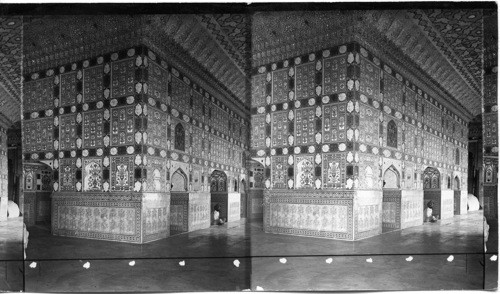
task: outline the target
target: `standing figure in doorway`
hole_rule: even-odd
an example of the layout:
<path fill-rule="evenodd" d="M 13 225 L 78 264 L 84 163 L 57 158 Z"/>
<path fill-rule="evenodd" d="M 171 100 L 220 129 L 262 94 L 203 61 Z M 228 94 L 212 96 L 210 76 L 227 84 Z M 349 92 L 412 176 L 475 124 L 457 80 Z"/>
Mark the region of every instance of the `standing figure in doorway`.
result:
<path fill-rule="evenodd" d="M 221 208 L 219 203 L 218 203 L 214 206 L 213 219 L 214 224 L 220 225 L 224 224 L 224 219 L 220 218 L 220 208 Z"/>
<path fill-rule="evenodd" d="M 432 200 L 427 203 L 427 208 L 425 209 L 425 213 L 426 219 L 425 217 L 425 222 L 436 222 L 436 217 L 432 215 L 433 210 L 433 206 L 434 204 Z"/>

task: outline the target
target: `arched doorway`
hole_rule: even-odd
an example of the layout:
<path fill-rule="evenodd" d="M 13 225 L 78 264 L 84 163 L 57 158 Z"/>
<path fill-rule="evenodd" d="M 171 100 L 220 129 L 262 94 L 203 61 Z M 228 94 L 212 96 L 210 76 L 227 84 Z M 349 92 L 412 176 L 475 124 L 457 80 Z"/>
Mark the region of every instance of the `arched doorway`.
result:
<path fill-rule="evenodd" d="M 211 205 L 211 214 L 213 214 L 214 208 L 218 203 L 220 207 L 219 215 L 221 219 L 225 219 L 227 222 L 228 216 L 228 179 L 226 173 L 222 171 L 218 170 L 214 170 L 210 176 L 210 183 Z"/>
<path fill-rule="evenodd" d="M 178 168 L 172 175 L 171 180 L 171 184 L 170 191 L 173 192 L 183 192 L 187 191 L 187 186 L 188 180 L 187 176 L 184 171 L 180 168 Z"/>
<path fill-rule="evenodd" d="M 392 165 L 385 170 L 383 177 L 383 191 L 382 214 L 382 228 L 383 232 L 401 229 L 401 199 L 400 174 L 398 170 Z"/>
<path fill-rule="evenodd" d="M 458 176 L 455 176 L 453 181 L 454 201 L 454 215 L 460 215 L 461 213 L 461 195 L 460 184 L 460 180 Z"/>
<path fill-rule="evenodd" d="M 424 200 L 423 204 L 424 208 L 428 206 L 429 202 L 432 201 L 433 207 L 432 206 L 433 216 L 439 219 L 441 216 L 441 181 L 440 183 L 441 175 L 439 170 L 433 167 L 427 167 L 424 171 L 422 175 L 423 180 Z"/>
<path fill-rule="evenodd" d="M 50 228 L 51 214 L 51 196 L 53 189 L 53 172 L 52 167 L 44 163 L 36 161 L 38 162 L 23 162 L 23 169 L 23 210 L 21 211 L 24 215 L 24 221 L 28 227 L 36 224 L 40 224 Z"/>

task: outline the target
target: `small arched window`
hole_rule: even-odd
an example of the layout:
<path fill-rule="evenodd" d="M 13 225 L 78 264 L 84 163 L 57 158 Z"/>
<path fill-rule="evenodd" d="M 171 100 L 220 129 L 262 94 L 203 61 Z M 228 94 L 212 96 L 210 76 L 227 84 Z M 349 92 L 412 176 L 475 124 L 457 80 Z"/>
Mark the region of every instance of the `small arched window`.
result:
<path fill-rule="evenodd" d="M 395 148 L 397 148 L 397 131 L 398 133 L 396 123 L 392 120 L 391 119 L 388 123 L 387 128 L 387 146 Z"/>
<path fill-rule="evenodd" d="M 185 131 L 183 125 L 180 123 L 178 123 L 175 128 L 175 140 L 174 147 L 176 150 L 185 151 Z"/>
<path fill-rule="evenodd" d="M 455 151 L 455 164 L 458 165 L 460 164 L 460 152 L 458 148 Z"/>

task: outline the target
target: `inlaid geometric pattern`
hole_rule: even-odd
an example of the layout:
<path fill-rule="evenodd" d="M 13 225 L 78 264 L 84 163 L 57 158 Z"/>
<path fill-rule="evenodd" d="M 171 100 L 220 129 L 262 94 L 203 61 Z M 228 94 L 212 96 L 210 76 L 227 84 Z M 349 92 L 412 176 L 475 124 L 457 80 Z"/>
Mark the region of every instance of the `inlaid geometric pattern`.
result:
<path fill-rule="evenodd" d="M 266 78 L 266 74 L 259 74 L 261 75 L 256 75 L 252 77 L 252 103 L 251 107 L 255 107 L 265 105 L 266 103 L 266 86 L 267 82 Z"/>
<path fill-rule="evenodd" d="M 110 187 L 110 191 L 132 191 L 134 187 L 134 181 L 133 183 L 134 173 L 134 156 L 111 156 L 110 173 L 111 180 Z"/>
<path fill-rule="evenodd" d="M 288 138 L 288 113 L 285 111 L 281 112 L 276 112 L 272 114 L 272 147 L 280 147 L 287 146 Z"/>
<path fill-rule="evenodd" d="M 280 70 L 272 72 L 272 102 L 276 104 L 277 103 L 279 103 L 284 102 L 288 100 L 289 90 L 288 74 L 288 70 L 286 69 L 282 69 L 284 70 Z"/>
<path fill-rule="evenodd" d="M 345 141 L 346 120 L 345 115 L 345 104 L 335 104 L 331 105 L 323 105 L 323 143 L 330 143 L 342 141 Z"/>
<path fill-rule="evenodd" d="M 314 108 L 304 108 L 302 109 L 297 109 L 295 117 L 295 145 L 306 145 L 315 143 L 315 136 L 316 132 L 315 123 L 315 112 Z"/>
<path fill-rule="evenodd" d="M 83 113 L 83 148 L 94 148 L 103 146 L 103 139 L 104 135 L 103 130 L 103 110 L 96 110 L 98 111 L 87 112 Z"/>
<path fill-rule="evenodd" d="M 59 164 L 59 183 L 60 191 L 76 191 L 76 159 L 72 158 L 70 159 L 60 159 Z"/>
<path fill-rule="evenodd" d="M 125 106 L 111 109 L 111 146 L 129 145 L 134 144 L 134 111 L 135 107 L 131 106 Z"/>
<path fill-rule="evenodd" d="M 111 81 L 111 97 L 116 98 L 135 94 L 135 61 L 134 57 L 129 59 L 121 60 L 112 62 Z"/>
<path fill-rule="evenodd" d="M 323 75 L 323 94 L 328 95 L 345 91 L 346 87 L 346 66 L 345 55 L 340 56 L 324 58 Z"/>
<path fill-rule="evenodd" d="M 104 88 L 103 79 L 104 74 L 103 69 L 103 65 L 99 65 L 87 68 L 83 70 L 83 98 L 84 102 L 89 102 L 101 100 L 104 96 L 103 95 Z"/>
<path fill-rule="evenodd" d="M 77 91 L 76 87 L 77 79 L 77 73 L 75 72 L 71 72 L 69 73 L 61 74 L 61 76 L 60 105 L 63 106 L 74 105 L 76 102 Z"/>
<path fill-rule="evenodd" d="M 22 136 L 23 142 L 23 152 L 29 152 L 50 151 L 54 149 L 53 144 L 53 118 L 42 118 L 44 119 L 28 120 L 23 122 L 23 132 Z"/>
<path fill-rule="evenodd" d="M 315 84 L 316 86 L 315 77 L 315 62 L 311 62 L 305 64 L 296 66 L 296 78 L 295 85 L 296 95 L 296 99 L 302 99 L 311 97 L 315 96 Z"/>
<path fill-rule="evenodd" d="M 54 77 L 45 78 L 33 81 L 25 82 L 23 86 L 24 100 L 23 107 L 25 112 L 27 111 L 42 110 L 49 109 L 54 107 L 53 95 L 54 91 Z"/>
<path fill-rule="evenodd" d="M 157 100 L 163 103 L 167 104 L 167 71 L 160 66 L 156 63 L 150 60 L 149 65 L 148 74 L 148 94 Z"/>
<path fill-rule="evenodd" d="M 61 115 L 60 118 L 60 129 L 59 127 L 60 133 L 59 137 L 60 139 L 59 145 L 61 150 L 65 150 L 76 149 L 77 130 L 76 119 L 76 114 L 69 114 L 65 115 Z"/>
<path fill-rule="evenodd" d="M 204 114 L 203 110 L 205 102 L 202 95 L 195 91 L 193 91 L 193 117 L 200 119 L 198 120 L 203 120 L 204 118 Z"/>
<path fill-rule="evenodd" d="M 190 106 L 190 102 L 191 90 L 188 85 L 176 77 L 172 77 L 171 86 L 172 107 L 173 107 L 180 111 L 184 113 L 189 113 Z"/>

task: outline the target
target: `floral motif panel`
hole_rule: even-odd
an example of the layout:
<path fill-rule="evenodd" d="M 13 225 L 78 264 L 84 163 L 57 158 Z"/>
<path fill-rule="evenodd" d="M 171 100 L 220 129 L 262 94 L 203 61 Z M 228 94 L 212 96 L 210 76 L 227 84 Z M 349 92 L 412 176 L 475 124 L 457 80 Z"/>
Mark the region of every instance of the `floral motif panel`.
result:
<path fill-rule="evenodd" d="M 168 83 L 167 76 L 167 71 L 159 65 L 153 61 L 149 61 L 148 78 L 148 94 L 155 99 L 163 103 L 167 104 L 167 87 Z"/>
<path fill-rule="evenodd" d="M 134 156 L 111 156 L 110 173 L 111 182 L 110 185 L 110 191 L 133 191 L 134 185 L 133 179 L 134 177 Z"/>
<path fill-rule="evenodd" d="M 203 108 L 204 100 L 202 95 L 195 91 L 193 91 L 193 117 L 197 119 L 198 120 L 203 120 L 204 113 L 203 112 Z"/>
<path fill-rule="evenodd" d="M 102 179 L 103 181 L 102 172 L 102 158 L 84 158 L 83 161 L 83 191 L 102 191 Z"/>
<path fill-rule="evenodd" d="M 379 161 L 377 156 L 372 155 L 365 153 L 359 153 L 359 187 L 363 189 L 379 189 L 379 182 L 378 184 L 380 174 Z"/>
<path fill-rule="evenodd" d="M 346 125 L 346 118 L 345 114 L 346 108 L 345 104 L 334 104 L 330 105 L 323 105 L 323 142 L 326 143 L 340 142 L 345 141 Z"/>
<path fill-rule="evenodd" d="M 378 67 L 367 59 L 361 56 L 360 61 L 360 83 L 359 88 L 360 92 L 364 94 L 368 97 L 379 101 L 380 85 L 380 68 Z"/>
<path fill-rule="evenodd" d="M 345 169 L 346 171 L 345 162 L 345 154 L 341 153 L 323 153 L 322 167 L 323 175 L 323 188 L 327 188 L 340 189 L 344 188 L 346 183 L 346 176 Z"/>
<path fill-rule="evenodd" d="M 315 176 L 314 173 L 314 156 L 310 155 L 311 156 L 295 156 L 295 187 L 298 189 L 314 189 Z"/>
<path fill-rule="evenodd" d="M 297 109 L 295 113 L 295 145 L 306 145 L 315 144 L 316 125 L 315 116 L 315 112 L 314 108 L 304 108 L 300 109 Z"/>
<path fill-rule="evenodd" d="M 315 76 L 316 72 L 315 67 L 315 63 L 312 62 L 296 66 L 295 85 L 295 95 L 297 100 L 306 98 L 315 97 L 315 85 L 316 87 Z"/>
<path fill-rule="evenodd" d="M 346 90 L 346 71 L 347 73 L 346 64 L 346 59 L 344 54 L 340 56 L 325 58 L 323 61 L 323 95 L 328 95 L 343 92 Z"/>
<path fill-rule="evenodd" d="M 115 146 L 130 145 L 134 144 L 134 126 L 135 124 L 134 119 L 135 111 L 134 113 L 135 106 L 124 106 L 126 107 L 111 108 L 111 146 Z"/>
<path fill-rule="evenodd" d="M 193 156 L 202 157 L 202 153 L 203 149 L 202 150 L 203 145 L 202 130 L 195 127 L 193 127 L 193 131 L 192 136 L 193 141 L 192 148 Z"/>
<path fill-rule="evenodd" d="M 173 76 L 171 83 L 171 99 L 172 97 L 171 106 L 184 113 L 188 114 L 190 108 L 191 90 L 188 85 L 179 79 Z"/>
<path fill-rule="evenodd" d="M 287 146 L 289 133 L 288 132 L 288 114 L 285 110 L 281 112 L 276 112 L 272 114 L 272 131 L 271 135 L 272 141 L 271 147 L 282 147 Z"/>
<path fill-rule="evenodd" d="M 76 89 L 77 83 L 77 73 L 75 72 L 69 72 L 71 73 L 66 73 L 61 75 L 60 84 L 60 106 L 67 106 L 76 104 L 77 88 Z"/>
<path fill-rule="evenodd" d="M 54 101 L 53 97 L 54 91 L 54 78 L 52 77 L 25 82 L 23 84 L 23 111 L 27 112 L 30 111 L 52 109 L 54 106 Z"/>
<path fill-rule="evenodd" d="M 97 66 L 90 67 L 83 70 L 83 99 L 86 103 L 100 100 L 104 98 L 103 94 L 104 88 L 103 80 L 104 74 L 103 69 L 103 65 L 99 65 Z"/>
<path fill-rule="evenodd" d="M 59 186 L 60 191 L 76 191 L 76 159 L 71 158 L 69 159 L 60 159 L 59 164 Z"/>
<path fill-rule="evenodd" d="M 53 118 L 42 118 L 44 119 L 29 120 L 23 121 L 22 125 L 23 131 L 22 135 L 23 145 L 23 152 L 31 152 L 50 151 L 54 149 L 53 142 Z"/>
<path fill-rule="evenodd" d="M 152 191 L 159 192 L 166 190 L 166 176 L 165 161 L 163 158 L 152 156 L 148 157 L 147 176 L 146 186 L 148 191 Z"/>
<path fill-rule="evenodd" d="M 103 128 L 103 113 L 102 109 L 97 111 L 87 112 L 83 113 L 83 148 L 94 148 L 103 146 L 103 135 L 104 137 Z"/>
<path fill-rule="evenodd" d="M 288 99 L 289 87 L 288 72 L 287 68 L 282 70 L 274 71 L 272 74 L 272 103 L 276 104 L 277 103 L 286 102 Z"/>
<path fill-rule="evenodd" d="M 287 187 L 287 178 L 288 180 L 287 171 L 288 165 L 287 160 L 287 156 L 274 156 L 271 160 L 271 177 L 272 187 L 278 189 L 286 189 Z"/>
<path fill-rule="evenodd" d="M 487 146 L 498 146 L 498 126 L 497 117 L 496 113 L 484 113 L 483 116 L 484 124 L 483 122 L 484 130 L 483 128 L 484 140 L 484 145 Z"/>
<path fill-rule="evenodd" d="M 111 97 L 116 98 L 125 96 L 134 95 L 135 81 L 135 62 L 134 58 L 117 61 L 112 62 L 111 85 Z"/>
<path fill-rule="evenodd" d="M 262 75 L 257 75 L 252 77 L 252 103 L 251 107 L 253 107 L 262 106 L 266 104 L 266 89 L 267 85 L 266 74 L 260 74 Z"/>
<path fill-rule="evenodd" d="M 60 150 L 65 150 L 76 149 L 77 130 L 76 119 L 76 114 L 70 114 L 66 115 L 60 115 L 60 140 L 59 144 Z"/>

